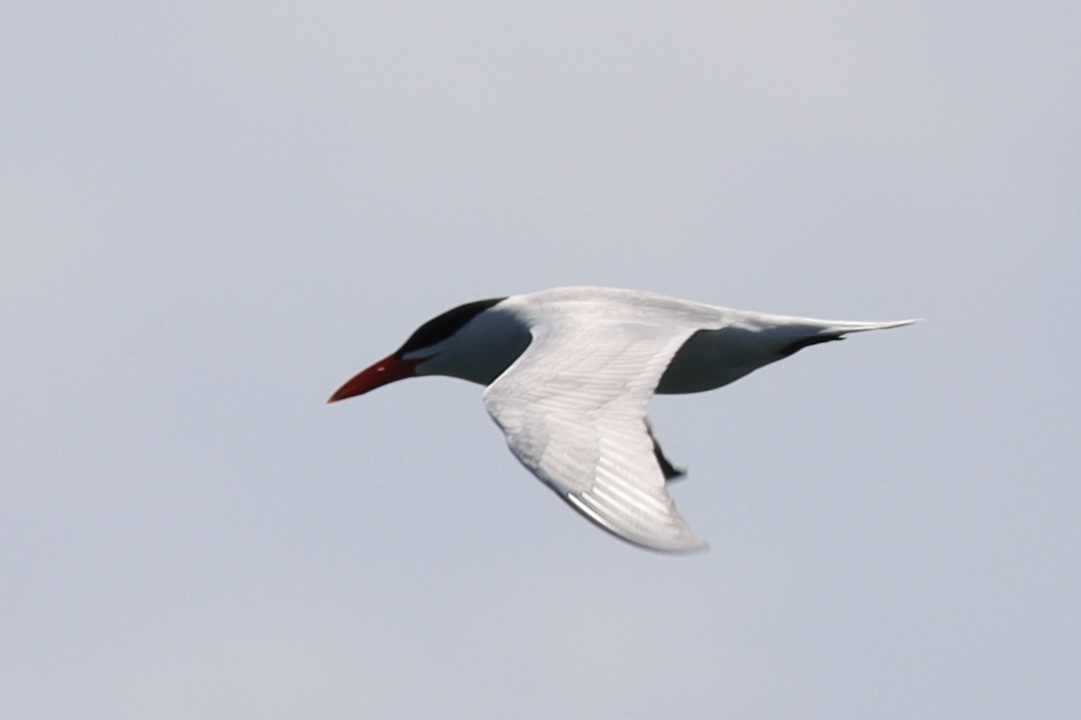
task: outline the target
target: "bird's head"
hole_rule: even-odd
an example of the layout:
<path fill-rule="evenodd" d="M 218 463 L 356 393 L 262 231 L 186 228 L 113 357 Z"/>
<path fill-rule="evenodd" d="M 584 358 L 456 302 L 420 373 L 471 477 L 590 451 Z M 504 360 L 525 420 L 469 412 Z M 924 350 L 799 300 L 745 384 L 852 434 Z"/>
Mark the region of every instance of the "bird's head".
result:
<path fill-rule="evenodd" d="M 493 310 L 507 298 L 496 298 L 468 303 L 449 310 L 421 325 L 398 350 L 362 371 L 348 381 L 328 399 L 331 403 L 366 393 L 384 385 L 406 378 L 427 375 L 447 375 L 486 385 L 496 378 L 528 346 L 530 339 L 528 329 L 511 314 Z"/>

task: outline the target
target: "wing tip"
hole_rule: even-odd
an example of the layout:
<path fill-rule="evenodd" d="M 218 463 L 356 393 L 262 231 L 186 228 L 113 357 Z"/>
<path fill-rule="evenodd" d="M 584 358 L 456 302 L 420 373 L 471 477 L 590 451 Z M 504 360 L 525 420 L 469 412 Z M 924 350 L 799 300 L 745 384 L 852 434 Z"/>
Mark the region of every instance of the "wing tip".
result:
<path fill-rule="evenodd" d="M 664 554 L 691 554 L 709 551 L 709 543 L 697 536 L 680 516 L 676 513 L 672 524 L 653 527 L 631 526 L 613 522 L 613 518 L 604 516 L 573 493 L 558 493 L 561 497 L 576 510 L 598 527 L 615 537 L 627 543 L 646 550 Z"/>
<path fill-rule="evenodd" d="M 666 555 L 690 555 L 708 552 L 710 548 L 710 544 L 687 530 L 674 537 L 669 537 L 654 535 L 644 535 L 628 533 L 606 526 L 600 526 L 612 535 L 629 544 L 648 551 Z"/>
<path fill-rule="evenodd" d="M 710 546 L 708 542 L 695 536 L 686 544 L 676 547 L 656 548 L 657 551 L 667 554 L 690 555 L 704 553 L 710 551 Z"/>
<path fill-rule="evenodd" d="M 614 535 L 628 543 L 647 551 L 665 555 L 692 555 L 704 553 L 710 551 L 710 546 L 708 542 L 696 536 L 684 537 L 679 538 L 677 542 L 657 542 L 652 538 L 648 539 L 632 538 L 610 531 Z"/>

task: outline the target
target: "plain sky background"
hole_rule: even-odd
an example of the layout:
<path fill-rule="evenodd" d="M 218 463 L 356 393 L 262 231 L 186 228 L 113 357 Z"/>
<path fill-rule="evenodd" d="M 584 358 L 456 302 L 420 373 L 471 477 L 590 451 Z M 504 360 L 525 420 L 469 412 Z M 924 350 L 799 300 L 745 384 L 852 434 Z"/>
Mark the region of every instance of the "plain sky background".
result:
<path fill-rule="evenodd" d="M 14 2 L 0 16 L 0 309 L 3 321 L 0 472 L 0 717 L 16 719 L 343 718 L 1070 718 L 1081 712 L 1081 446 L 1077 385 L 1081 243 L 1081 3 L 1067 2 L 482 2 Z M 713 548 L 705 555 L 666 558 L 624 545 L 583 521 L 517 464 L 482 407 L 479 387 L 444 379 L 417 379 L 329 408 L 324 399 L 349 376 L 395 348 L 423 320 L 464 301 L 570 284 L 625 286 L 762 311 L 862 320 L 926 317 L 924 324 L 810 349 L 716 393 L 658 399 L 651 412 L 668 455 L 691 472 L 673 491 L 686 517 Z"/>

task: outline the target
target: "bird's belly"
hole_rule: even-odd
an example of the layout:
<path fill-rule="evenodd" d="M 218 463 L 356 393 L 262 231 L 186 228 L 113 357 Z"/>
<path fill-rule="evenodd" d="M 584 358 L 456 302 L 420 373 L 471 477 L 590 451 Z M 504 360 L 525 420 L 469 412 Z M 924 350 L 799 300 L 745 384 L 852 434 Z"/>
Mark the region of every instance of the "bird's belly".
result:
<path fill-rule="evenodd" d="M 730 327 L 719 330 L 701 330 L 692 335 L 676 353 L 662 377 L 655 392 L 659 394 L 681 394 L 708 391 L 728 384 L 779 358 L 767 346 L 759 332 L 741 328 Z"/>

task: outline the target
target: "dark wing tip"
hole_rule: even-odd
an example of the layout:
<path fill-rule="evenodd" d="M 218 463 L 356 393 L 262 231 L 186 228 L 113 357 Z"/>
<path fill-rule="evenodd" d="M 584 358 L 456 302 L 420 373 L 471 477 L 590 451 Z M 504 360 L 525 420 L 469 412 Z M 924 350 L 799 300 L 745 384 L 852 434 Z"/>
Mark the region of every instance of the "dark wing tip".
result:
<path fill-rule="evenodd" d="M 675 466 L 671 462 L 664 454 L 662 449 L 655 436 L 650 425 L 647 420 L 646 424 L 648 433 L 652 442 L 654 455 L 666 482 L 681 478 L 686 475 L 686 470 Z"/>

